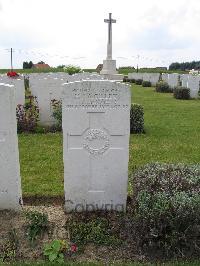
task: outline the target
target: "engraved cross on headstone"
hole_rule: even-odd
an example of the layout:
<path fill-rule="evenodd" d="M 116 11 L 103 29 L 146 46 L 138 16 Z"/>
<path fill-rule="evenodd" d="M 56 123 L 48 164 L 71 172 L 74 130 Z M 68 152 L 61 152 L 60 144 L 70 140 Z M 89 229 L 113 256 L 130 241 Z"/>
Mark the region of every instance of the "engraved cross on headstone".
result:
<path fill-rule="evenodd" d="M 88 112 L 89 127 L 86 127 L 83 132 L 78 135 L 72 134 L 68 134 L 68 151 L 79 150 L 85 150 L 85 152 L 88 156 L 89 163 L 88 182 L 89 186 L 87 191 L 93 197 L 98 194 L 105 192 L 105 188 L 106 182 L 103 181 L 108 181 L 109 176 L 103 176 L 103 172 L 101 168 L 104 167 L 101 160 L 105 160 L 104 156 L 111 151 L 116 150 L 123 149 L 121 142 L 121 134 L 116 135 L 108 131 L 110 130 L 106 128 L 104 121 L 105 112 Z"/>
<path fill-rule="evenodd" d="M 114 19 L 112 19 L 112 13 L 109 13 L 109 19 L 104 19 L 104 22 L 107 23 L 108 23 L 108 37 L 107 52 L 107 59 L 112 59 L 112 23 L 116 23 L 116 20 Z"/>

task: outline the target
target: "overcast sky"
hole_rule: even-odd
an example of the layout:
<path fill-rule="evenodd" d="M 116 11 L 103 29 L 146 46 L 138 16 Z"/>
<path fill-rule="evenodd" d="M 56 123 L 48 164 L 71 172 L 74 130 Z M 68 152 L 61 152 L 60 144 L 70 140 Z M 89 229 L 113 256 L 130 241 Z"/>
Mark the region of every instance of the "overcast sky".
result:
<path fill-rule="evenodd" d="M 11 46 L 15 50 L 14 55 L 14 68 L 22 68 L 22 62 L 31 60 L 35 63 L 42 60 L 52 66 L 56 66 L 60 64 L 73 64 L 78 65 L 84 68 L 94 68 L 106 58 L 107 30 L 107 25 L 103 20 L 108 17 L 109 12 L 113 13 L 113 18 L 117 20 L 117 23 L 113 25 L 113 58 L 117 60 L 117 66 L 137 65 L 138 62 L 139 67 L 166 66 L 175 61 L 184 62 L 182 61 L 200 60 L 200 0 L 194 0 L 97 0 L 4 0 L 0 0 L 0 68 L 9 68 L 10 64 L 10 59 L 8 50 Z"/>

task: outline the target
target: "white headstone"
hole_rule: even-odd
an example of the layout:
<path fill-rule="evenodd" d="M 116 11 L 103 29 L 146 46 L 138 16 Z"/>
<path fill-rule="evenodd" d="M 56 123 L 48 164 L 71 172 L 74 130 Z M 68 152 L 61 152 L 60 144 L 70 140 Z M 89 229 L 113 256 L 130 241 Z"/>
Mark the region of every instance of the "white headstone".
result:
<path fill-rule="evenodd" d="M 22 202 L 21 187 L 20 172 L 19 161 L 18 146 L 17 135 L 16 112 L 16 108 L 15 91 L 13 85 L 0 85 L 0 171 L 1 169 L 0 178 L 0 209 L 4 209 L 17 210 L 21 209 Z"/>
<path fill-rule="evenodd" d="M 138 73 L 140 72 L 136 73 L 138 72 L 134 72 L 132 73 L 128 73 L 128 78 L 131 79 L 143 79 L 144 73 Z"/>
<path fill-rule="evenodd" d="M 15 78 L 7 77 L 7 75 L 2 75 L 0 78 L 0 83 L 2 83 L 14 85 L 15 89 L 16 101 L 17 106 L 18 104 L 23 105 L 25 104 L 25 93 L 24 80 L 23 76 L 22 76 Z"/>
<path fill-rule="evenodd" d="M 199 95 L 198 94 L 200 90 L 200 76 L 190 75 L 189 75 L 187 83 L 187 88 L 191 89 L 190 90 L 190 97 L 193 98 L 198 98 Z"/>
<path fill-rule="evenodd" d="M 186 74 L 181 74 L 183 75 L 180 75 L 181 86 L 183 87 L 187 87 L 187 85 L 188 79 L 190 75 Z"/>
<path fill-rule="evenodd" d="M 172 74 L 169 74 L 168 77 L 168 84 L 173 90 L 173 88 L 178 86 L 178 80 L 180 75 L 176 73 Z"/>
<path fill-rule="evenodd" d="M 64 85 L 62 102 L 63 110 L 64 171 L 65 195 L 65 207 L 68 212 L 72 210 L 77 211 L 110 210 L 124 211 L 126 207 L 128 176 L 129 142 L 130 126 L 130 107 L 131 99 L 129 86 L 125 84 L 108 81 L 83 81 L 79 82 L 69 83 Z"/>
<path fill-rule="evenodd" d="M 167 73 L 162 73 L 162 81 L 169 83 L 168 82 L 169 74 Z"/>
<path fill-rule="evenodd" d="M 33 96 L 37 97 L 37 100 L 39 108 L 39 123 L 43 126 L 50 126 L 56 123 L 52 115 L 53 109 L 52 104 L 52 100 L 61 100 L 61 98 L 62 84 L 67 81 L 60 79 L 50 77 L 32 78 L 31 75 L 29 79 L 30 81 L 30 86 L 31 92 Z"/>
<path fill-rule="evenodd" d="M 152 86 L 155 86 L 157 82 L 158 82 L 160 77 L 160 73 L 149 73 L 149 81 L 150 81 Z"/>

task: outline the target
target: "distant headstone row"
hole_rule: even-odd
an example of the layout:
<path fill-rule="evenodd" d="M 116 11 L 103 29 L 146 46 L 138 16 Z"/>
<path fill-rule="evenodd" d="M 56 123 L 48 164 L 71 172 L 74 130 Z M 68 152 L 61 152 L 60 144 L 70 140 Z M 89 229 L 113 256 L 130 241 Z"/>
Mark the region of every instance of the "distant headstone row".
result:
<path fill-rule="evenodd" d="M 62 88 L 62 84 L 66 83 L 85 80 L 103 80 L 102 76 L 96 73 L 79 73 L 72 75 L 70 75 L 66 73 L 60 72 L 62 73 L 56 73 L 44 74 L 46 73 L 38 74 L 31 74 L 29 75 L 29 79 L 30 89 L 32 94 L 37 97 L 37 100 L 40 112 L 39 115 L 40 115 L 39 120 L 40 124 L 44 126 L 50 126 L 54 124 L 55 122 L 54 118 L 52 116 L 52 103 L 51 105 L 52 100 L 61 100 Z"/>
<path fill-rule="evenodd" d="M 87 80 L 65 83 L 59 91 L 62 100 L 63 116 L 63 137 L 64 171 L 65 205 L 66 211 L 83 211 L 106 210 L 125 211 L 126 207 L 128 175 L 129 142 L 130 122 L 130 109 L 131 99 L 129 85 L 105 80 Z M 16 110 L 15 91 L 14 86 L 4 84 L 0 86 L 0 165 L 1 172 L 0 177 L 0 209 L 6 209 L 17 210 L 21 209 L 22 203 L 21 183 L 17 139 Z"/>
<path fill-rule="evenodd" d="M 193 98 L 198 98 L 199 94 L 198 95 L 200 88 L 200 75 L 184 74 L 179 74 L 175 73 L 171 74 L 165 73 L 160 74 L 158 73 L 129 73 L 128 76 L 129 79 L 141 79 L 145 81 L 150 81 L 153 86 L 155 86 L 158 81 L 161 80 L 162 80 L 168 83 L 171 88 L 173 88 L 181 85 L 182 86 L 190 89 L 190 97 Z"/>

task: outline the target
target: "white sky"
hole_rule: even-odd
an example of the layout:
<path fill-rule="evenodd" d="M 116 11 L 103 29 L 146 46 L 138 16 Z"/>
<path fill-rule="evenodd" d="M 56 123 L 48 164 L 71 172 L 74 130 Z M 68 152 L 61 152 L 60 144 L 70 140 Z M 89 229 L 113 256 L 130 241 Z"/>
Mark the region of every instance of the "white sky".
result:
<path fill-rule="evenodd" d="M 60 64 L 73 64 L 78 65 L 84 68 L 94 68 L 106 58 L 107 30 L 107 25 L 103 20 L 108 17 L 109 12 L 113 13 L 113 18 L 117 20 L 117 23 L 113 25 L 113 58 L 117 60 L 117 66 L 123 66 L 132 65 L 136 67 L 138 62 L 139 67 L 163 66 L 167 66 L 172 62 L 177 61 L 181 62 L 185 61 L 200 60 L 200 0 L 97 0 L 4 0 L 0 0 L 0 68 L 9 68 L 10 64 L 10 58 L 7 49 L 11 47 L 15 48 L 14 57 L 14 68 L 22 68 L 22 62 L 31 60 L 35 63 L 42 60 L 52 66 L 56 66 Z"/>

